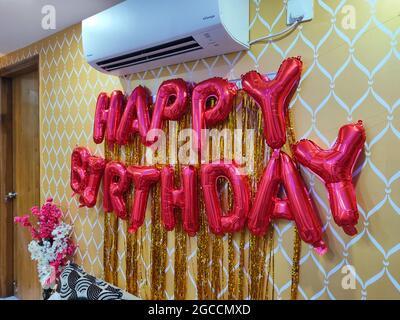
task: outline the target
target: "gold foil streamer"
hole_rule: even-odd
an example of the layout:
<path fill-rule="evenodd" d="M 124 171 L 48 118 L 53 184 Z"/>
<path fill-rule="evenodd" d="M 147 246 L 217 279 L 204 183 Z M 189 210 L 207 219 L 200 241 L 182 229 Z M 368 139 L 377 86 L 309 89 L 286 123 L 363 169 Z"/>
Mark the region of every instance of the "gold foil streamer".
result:
<path fill-rule="evenodd" d="M 268 244 L 269 244 L 267 235 L 266 237 L 265 235 L 262 242 L 262 246 L 260 249 L 261 259 L 260 271 L 261 269 L 261 276 L 259 288 L 259 299 L 264 299 L 262 300 L 268 299 L 268 292 L 267 288 L 268 274 L 266 269 L 267 263 L 266 259 L 267 259 Z"/>
<path fill-rule="evenodd" d="M 222 253 L 222 237 L 215 235 L 213 235 L 212 240 L 212 253 L 211 276 L 211 281 L 212 295 L 213 299 L 218 299 L 221 288 L 221 275 Z M 226 182 L 222 179 L 217 180 L 217 186 L 220 196 L 221 204 L 223 201 L 222 197 L 223 195 L 223 187 Z M 219 142 L 220 146 L 220 151 L 219 158 L 223 160 L 224 152 L 224 140 L 221 138 Z M 219 159 L 213 159 L 212 148 L 212 144 L 210 149 L 208 147 L 209 155 L 209 159 L 213 161 Z M 216 100 L 213 98 L 211 98 L 211 108 L 214 107 Z M 222 124 L 218 124 L 216 129 L 220 130 L 225 126 Z M 221 208 L 225 209 L 224 208 L 223 203 Z"/>
<path fill-rule="evenodd" d="M 244 297 L 244 278 L 245 258 L 245 249 L 244 251 L 245 243 L 245 231 L 242 231 L 240 237 L 240 258 L 239 262 L 238 279 L 238 299 L 243 301 Z"/>
<path fill-rule="evenodd" d="M 151 235 L 151 259 L 152 263 L 151 284 L 151 289 L 152 299 L 158 300 L 165 299 L 165 274 L 166 252 L 167 239 L 166 232 L 163 228 L 161 224 L 160 207 L 160 188 L 159 184 L 156 184 L 152 191 L 152 196 L 151 200 L 152 206 Z"/>
<path fill-rule="evenodd" d="M 211 296 L 211 291 L 209 285 L 209 276 L 210 272 L 209 268 L 210 258 L 210 253 L 209 230 L 207 222 L 205 205 L 204 204 L 204 198 L 201 185 L 200 183 L 199 205 L 200 211 L 200 230 L 198 234 L 198 239 L 197 246 L 198 244 L 197 259 L 197 292 L 199 301 L 200 300 L 212 299 L 215 295 Z M 211 159 L 211 152 L 207 141 L 207 150 L 209 154 L 209 159 Z M 211 280 L 211 288 L 215 291 L 215 285 L 213 280 Z M 211 107 L 215 106 L 214 105 L 215 101 L 213 98 L 211 101 Z M 215 254 L 212 250 L 212 259 L 214 259 Z M 197 165 L 201 168 L 201 163 Z M 201 162 L 200 158 L 198 162 Z M 214 241 L 212 243 L 214 246 Z M 213 260 L 212 263 L 213 266 Z"/>
<path fill-rule="evenodd" d="M 118 286 L 118 225 L 119 221 L 116 215 L 112 213 L 105 213 L 105 222 L 104 253 L 104 275 L 105 281 L 113 284 Z"/>
<path fill-rule="evenodd" d="M 177 224 L 175 228 L 175 260 L 174 265 L 175 263 L 174 286 L 174 296 L 176 300 L 181 300 L 185 299 L 186 293 L 186 273 L 187 269 L 186 260 L 186 234 L 183 230 L 182 225 L 182 221 L 181 217 L 177 214 Z"/>
<path fill-rule="evenodd" d="M 257 272 L 258 272 L 257 268 L 258 264 L 256 260 L 256 252 L 258 248 L 256 247 L 258 244 L 258 237 L 254 236 L 255 235 L 250 235 L 249 248 L 249 274 L 250 272 L 249 295 L 250 299 L 254 300 L 255 298 L 257 287 Z"/>
<path fill-rule="evenodd" d="M 257 184 L 262 172 L 264 157 L 265 150 L 264 145 L 262 113 L 251 98 L 246 95 L 244 106 L 244 120 L 246 129 L 254 129 L 254 169 L 248 174 L 251 188 L 251 195 L 253 199 L 257 191 Z M 249 295 L 250 299 L 263 299 L 264 297 L 263 293 L 264 289 L 262 285 L 263 283 L 262 279 L 265 278 L 265 265 L 264 238 L 252 235 L 249 236 L 249 273 L 250 279 L 249 286 Z M 249 157 L 249 151 L 246 150 L 247 157 Z"/>
<path fill-rule="evenodd" d="M 185 299 L 186 295 L 186 275 L 187 269 L 186 252 L 187 236 L 183 229 L 182 222 L 182 214 L 181 210 L 177 210 L 176 218 L 175 237 L 175 242 L 174 281 L 174 296 L 176 300 L 181 300 Z M 178 161 L 179 138 L 179 133 L 182 128 L 187 128 L 189 119 L 188 118 L 188 114 L 185 114 L 184 118 L 179 122 L 177 122 L 176 129 L 176 161 Z M 181 187 L 179 182 L 181 178 L 181 164 L 177 163 L 175 167 L 175 188 Z"/>
<path fill-rule="evenodd" d="M 137 269 L 138 261 L 138 255 L 137 232 L 133 233 L 128 233 L 128 226 L 126 229 L 126 267 L 126 271 L 127 291 L 135 295 L 138 295 L 138 267 Z"/>
<path fill-rule="evenodd" d="M 301 240 L 296 226 L 294 226 L 294 236 L 292 264 L 291 277 L 292 282 L 291 285 L 291 300 L 297 300 L 298 287 L 300 276 L 300 267 L 301 245 Z M 293 156 L 293 152 L 292 148 L 295 142 L 296 142 L 294 126 L 294 122 L 292 118 L 292 111 L 290 108 L 287 113 L 286 124 L 287 122 L 287 129 L 290 151 Z"/>
<path fill-rule="evenodd" d="M 260 254 L 260 247 L 262 238 L 254 235 L 250 235 L 250 249 L 249 253 L 250 273 L 250 299 L 255 300 L 260 298 L 260 282 L 263 263 L 262 258 Z"/>
<path fill-rule="evenodd" d="M 228 237 L 227 249 L 228 251 L 228 299 L 235 299 L 236 292 L 236 277 L 234 268 L 236 259 L 235 259 L 234 234 L 229 234 Z M 236 118 L 237 116 L 236 111 L 238 104 L 241 100 L 241 96 L 237 95 L 234 100 L 233 109 L 229 115 L 228 127 L 232 136 L 232 142 L 231 146 L 232 153 L 231 155 L 234 160 L 235 151 L 235 145 L 234 143 L 235 139 L 234 135 L 236 126 Z M 226 210 L 229 211 L 233 209 L 234 200 L 233 197 L 232 187 L 226 180 L 225 186 L 227 186 L 227 206 Z"/>
<path fill-rule="evenodd" d="M 245 260 L 245 250 L 244 250 L 246 238 L 246 230 L 242 230 L 240 238 L 240 255 L 239 259 L 238 280 L 238 299 L 240 300 L 244 299 L 244 284 L 245 280 L 244 276 Z M 242 157 L 245 152 L 246 140 L 245 131 L 247 128 L 246 124 L 247 110 L 249 102 L 248 94 L 243 93 L 242 97 L 241 116 L 242 137 L 241 142 Z"/>
<path fill-rule="evenodd" d="M 111 229 L 109 213 L 104 212 L 104 232 L 103 253 L 103 262 L 104 278 L 106 281 L 110 281 L 111 277 L 111 265 L 110 261 L 111 261 L 110 249 L 111 245 L 110 234 L 110 227 Z M 105 158 L 108 162 L 111 158 L 111 156 L 107 146 L 107 145 L 106 141 L 104 145 Z"/>
<path fill-rule="evenodd" d="M 294 250 L 292 259 L 293 261 L 291 276 L 291 300 L 297 300 L 298 288 L 300 273 L 300 263 L 301 244 L 301 240 L 296 226 L 293 228 L 295 229 L 293 250 Z"/>
<path fill-rule="evenodd" d="M 151 199 L 152 207 L 151 230 L 151 259 L 152 263 L 151 282 L 151 291 L 152 299 L 159 300 L 165 299 L 165 285 L 166 275 L 165 271 L 166 261 L 166 254 L 168 242 L 167 233 L 162 224 L 161 219 L 160 196 L 160 183 L 158 183 L 152 188 Z M 164 123 L 164 131 L 169 138 L 169 122 Z M 167 159 L 169 159 L 169 149 L 168 138 L 166 147 L 167 153 Z M 160 164 L 157 165 L 159 168 Z"/>
<path fill-rule="evenodd" d="M 135 295 L 138 295 L 138 263 L 139 257 L 138 253 L 139 248 L 138 243 L 138 231 L 134 233 L 128 232 L 130 219 L 128 218 L 126 225 L 126 273 L 127 291 Z M 138 165 L 141 151 L 139 137 L 139 135 L 135 135 L 133 142 L 127 145 L 125 149 L 126 155 L 126 161 L 127 165 Z M 129 193 L 128 202 L 128 215 L 132 214 L 131 213 L 131 209 L 134 198 L 134 190 L 133 185 Z"/>
<path fill-rule="evenodd" d="M 235 291 L 236 285 L 234 269 L 235 263 L 235 250 L 233 240 L 233 234 L 229 234 L 228 237 L 228 299 L 231 300 L 235 299 Z"/>
<path fill-rule="evenodd" d="M 197 289 L 198 299 L 221 298 L 217 296 L 221 289 L 221 281 L 224 245 L 221 238 L 216 236 L 210 241 L 200 183 L 200 190 L 200 229 L 197 239 Z M 263 299 L 274 298 L 274 285 L 269 294 L 269 282 L 274 283 L 274 231 L 272 225 L 269 232 L 264 238 L 250 237 L 250 244 L 248 254 L 248 265 L 250 277 L 250 282 L 247 287 L 249 296 L 253 299 Z M 152 262 L 151 277 L 151 293 L 153 299 L 163 299 L 165 290 L 165 269 L 167 240 L 166 233 L 161 226 L 159 196 L 160 190 L 158 184 L 151 193 L 152 214 L 151 233 L 151 258 Z M 245 141 L 246 129 L 251 128 L 255 129 L 254 171 L 249 172 L 252 198 L 256 193 L 257 184 L 265 165 L 265 144 L 263 138 L 263 125 L 262 114 L 252 99 L 241 90 L 235 103 L 235 108 L 238 101 L 242 103 L 242 121 L 243 135 L 242 154 L 245 155 Z M 242 231 L 239 238 L 240 239 L 237 274 L 234 269 L 236 262 L 234 244 L 235 235 L 228 235 L 227 239 L 228 261 L 228 298 L 245 299 L 245 286 L 244 270 L 246 266 L 246 255 L 245 246 L 247 231 Z M 187 270 L 186 249 L 187 236 L 182 229 L 179 213 L 175 233 L 175 260 L 174 293 L 176 299 L 184 299 L 186 294 L 186 274 Z M 104 269 L 110 282 L 114 282 L 118 263 L 116 256 L 117 252 L 115 244 L 118 226 L 118 221 L 113 221 L 115 215 L 105 213 L 105 228 Z M 140 249 L 140 229 L 137 234 L 127 236 L 127 287 L 130 292 L 134 293 L 138 291 L 137 285 L 139 281 L 136 277 L 140 276 L 137 260 L 142 253 Z M 296 297 L 299 271 L 298 260 L 300 253 L 300 241 L 296 230 L 295 233 L 291 294 L 292 299 Z M 139 164 L 144 148 L 139 141 L 135 139 L 134 143 L 126 148 L 127 162 L 131 161 L 135 164 Z M 230 115 L 228 122 L 220 125 L 218 129 L 227 128 L 233 130 L 237 127 L 238 115 L 234 110 Z M 288 120 L 288 134 L 289 146 L 295 141 L 292 122 Z M 228 208 L 232 207 L 232 202 L 229 183 L 227 188 L 221 193 L 221 197 L 228 196 Z M 108 151 L 106 145 L 106 159 L 119 158 L 119 150 Z M 190 112 L 178 126 L 190 124 Z M 175 172 L 180 172 L 181 166 L 178 162 Z M 213 261 L 210 265 L 210 248 Z M 225 150 L 221 140 L 221 152 Z M 214 290 L 211 294 L 209 283 Z M 181 178 L 179 173 L 176 182 Z"/>
<path fill-rule="evenodd" d="M 198 300 L 204 300 L 211 299 L 210 293 L 210 289 L 208 284 L 209 276 L 209 263 L 210 259 L 209 248 L 209 237 L 208 226 L 205 215 L 204 201 L 202 192 L 200 192 L 199 200 L 200 218 L 200 229 L 197 238 L 197 296 Z"/>
<path fill-rule="evenodd" d="M 222 241 L 221 237 L 216 235 L 213 235 L 212 244 L 212 257 L 211 274 L 212 276 L 211 281 L 213 293 L 213 299 L 217 299 L 219 298 L 219 294 L 221 290 L 221 269 Z"/>
<path fill-rule="evenodd" d="M 104 273 L 104 277 L 105 281 L 109 282 L 115 285 L 118 285 L 118 227 L 119 223 L 118 218 L 115 214 L 111 213 L 104 213 L 104 236 L 103 253 Z M 119 159 L 120 155 L 120 146 L 114 145 L 112 149 L 108 147 L 107 143 L 105 143 L 105 157 L 106 161 L 111 161 L 114 157 Z"/>

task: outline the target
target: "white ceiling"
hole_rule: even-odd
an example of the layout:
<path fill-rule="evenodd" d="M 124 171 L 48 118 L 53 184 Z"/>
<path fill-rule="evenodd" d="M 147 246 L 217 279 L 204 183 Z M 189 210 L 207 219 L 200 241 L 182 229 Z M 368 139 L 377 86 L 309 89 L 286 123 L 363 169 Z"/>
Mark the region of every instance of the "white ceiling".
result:
<path fill-rule="evenodd" d="M 0 0 L 0 56 L 26 46 L 77 23 L 86 18 L 110 7 L 122 1 L 123 0 Z M 42 14 L 42 8 L 46 5 L 51 5 L 55 7 L 56 26 L 56 30 L 46 30 L 42 28 L 42 20 L 46 14 Z"/>

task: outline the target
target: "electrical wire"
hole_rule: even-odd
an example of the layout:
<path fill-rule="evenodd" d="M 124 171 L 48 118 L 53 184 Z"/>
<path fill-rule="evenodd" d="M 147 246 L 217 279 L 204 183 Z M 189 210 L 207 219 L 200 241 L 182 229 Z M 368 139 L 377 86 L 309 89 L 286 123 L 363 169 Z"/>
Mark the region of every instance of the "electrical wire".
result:
<path fill-rule="evenodd" d="M 297 27 L 301 22 L 303 18 L 303 16 L 302 16 L 298 18 L 297 18 L 295 22 L 291 25 L 285 29 L 279 32 L 262 37 L 256 39 L 249 42 L 250 46 L 251 45 L 255 43 L 273 38 L 284 34 L 297 28 Z"/>

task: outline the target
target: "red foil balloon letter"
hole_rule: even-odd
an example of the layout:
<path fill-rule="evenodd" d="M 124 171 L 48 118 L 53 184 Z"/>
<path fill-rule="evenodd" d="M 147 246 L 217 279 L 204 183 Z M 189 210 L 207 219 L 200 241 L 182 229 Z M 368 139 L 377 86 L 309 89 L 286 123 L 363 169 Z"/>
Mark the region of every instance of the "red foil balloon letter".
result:
<path fill-rule="evenodd" d="M 262 178 L 258 186 L 254 201 L 250 211 L 247 224 L 250 231 L 254 234 L 262 237 L 266 232 L 270 224 L 271 216 L 275 206 L 273 199 L 277 197 L 278 192 L 281 181 L 281 170 L 280 155 L 279 151 L 275 151 L 269 161 L 267 166 L 264 171 Z"/>
<path fill-rule="evenodd" d="M 365 130 L 360 120 L 358 123 L 346 125 L 340 128 L 338 137 L 333 147 L 327 150 L 323 150 L 313 142 L 309 140 L 302 140 L 294 146 L 294 153 L 297 160 L 316 174 L 323 180 L 328 191 L 330 205 L 335 222 L 349 235 L 353 235 L 357 233 L 355 226 L 357 224 L 359 215 L 358 213 L 356 197 L 354 186 L 352 182 L 352 175 L 355 163 L 359 155 L 362 150 L 366 139 Z"/>
<path fill-rule="evenodd" d="M 262 110 L 264 125 L 264 136 L 268 145 L 274 149 L 280 148 L 285 144 L 286 138 L 286 113 L 291 99 L 299 83 L 302 69 L 302 63 L 300 58 L 287 58 L 281 65 L 275 79 L 271 80 L 255 71 L 251 71 L 242 76 L 242 81 L 243 89 L 252 97 L 253 97 Z"/>
<path fill-rule="evenodd" d="M 125 201 L 125 193 L 128 189 L 129 185 L 129 181 L 125 166 L 121 163 L 112 161 L 107 164 L 105 169 L 103 187 L 104 192 L 103 199 L 103 207 L 105 212 L 114 212 L 119 218 L 123 219 L 127 219 L 127 211 Z"/>
<path fill-rule="evenodd" d="M 93 139 L 96 144 L 100 144 L 104 138 L 104 133 L 106 136 L 106 140 L 109 146 L 113 146 L 113 145 L 117 140 L 117 131 L 122 114 L 123 110 L 124 102 L 124 96 L 122 92 L 118 90 L 112 91 L 110 102 L 106 93 L 100 93 L 96 105 L 95 117 L 94 122 Z"/>
<path fill-rule="evenodd" d="M 103 177 L 104 171 L 106 165 L 106 161 L 102 158 L 94 156 L 90 156 L 88 163 L 88 178 L 86 187 L 80 197 L 81 206 L 85 206 L 90 208 L 95 206 L 97 201 L 97 197 L 102 177 Z"/>
<path fill-rule="evenodd" d="M 104 172 L 105 164 L 105 160 L 99 157 L 91 156 L 88 149 L 81 147 L 76 147 L 73 152 L 71 158 L 71 179 L 70 184 L 72 189 L 75 193 L 80 195 L 79 199 L 80 207 L 86 206 L 87 207 L 94 207 L 97 201 L 97 196 L 101 180 Z"/>
<path fill-rule="evenodd" d="M 87 184 L 88 176 L 87 170 L 89 158 L 91 156 L 90 152 L 87 148 L 81 147 L 76 147 L 73 151 L 71 157 L 71 167 L 70 186 L 74 193 L 78 194 L 82 194 Z"/>
<path fill-rule="evenodd" d="M 307 191 L 303 181 L 292 159 L 286 153 L 275 150 L 265 170 L 257 191 L 254 202 L 249 214 L 248 223 L 248 228 L 253 234 L 261 236 L 265 234 L 272 219 L 285 219 L 294 220 L 298 228 L 300 237 L 306 242 L 314 246 L 314 247 L 319 254 L 323 254 L 327 251 L 326 246 L 322 239 L 322 226 Z M 281 183 L 284 188 L 286 195 L 286 199 L 282 200 L 277 198 Z"/>
<path fill-rule="evenodd" d="M 183 229 L 190 236 L 194 236 L 199 229 L 199 221 L 198 198 L 197 182 L 196 169 L 192 166 L 186 166 L 182 168 L 181 179 L 181 186 L 178 190 L 174 188 L 174 171 L 171 166 L 167 166 L 162 169 L 161 174 L 161 212 L 162 222 L 166 230 L 170 231 L 174 229 L 176 224 L 174 210 L 176 208 L 180 208 L 182 212 Z"/>
<path fill-rule="evenodd" d="M 123 145 L 127 144 L 131 140 L 131 136 L 136 133 L 139 133 L 143 144 L 146 144 L 146 136 L 150 126 L 148 103 L 148 98 L 147 93 L 144 87 L 138 85 L 133 91 L 129 97 L 117 132 L 117 138 L 118 144 Z"/>
<path fill-rule="evenodd" d="M 211 78 L 213 79 L 206 80 L 196 85 L 192 94 L 192 125 L 194 133 L 198 136 L 193 138 L 193 148 L 201 154 L 202 148 L 202 141 L 205 141 L 205 136 L 203 131 L 201 130 L 214 125 L 225 120 L 232 109 L 233 104 L 233 100 L 237 92 L 237 87 L 226 79 L 218 78 Z M 207 101 L 210 98 L 216 98 L 216 103 L 211 109 L 207 110 Z"/>
<path fill-rule="evenodd" d="M 179 120 L 187 110 L 189 96 L 188 87 L 186 83 L 183 79 L 171 79 L 163 82 L 159 88 L 158 91 L 151 123 L 151 129 L 162 129 L 162 120 Z M 148 143 L 156 142 L 155 141 L 148 141 Z"/>
<path fill-rule="evenodd" d="M 318 254 L 322 255 L 326 253 L 327 249 L 326 245 L 322 239 L 322 227 L 321 222 L 307 191 L 303 180 L 292 159 L 282 151 L 281 156 L 281 160 L 282 180 L 291 213 L 298 229 L 299 234 L 302 240 L 312 245 Z"/>
<path fill-rule="evenodd" d="M 214 234 L 221 235 L 225 233 L 233 233 L 242 230 L 245 224 L 249 210 L 250 204 L 249 187 L 245 176 L 241 175 L 239 170 L 234 164 L 230 164 L 220 161 L 207 164 L 201 166 L 201 181 L 203 189 L 205 205 L 207 211 L 209 227 Z M 233 209 L 224 215 L 217 192 L 217 181 L 219 177 L 227 178 L 232 187 L 234 202 Z"/>
<path fill-rule="evenodd" d="M 109 107 L 109 98 L 107 94 L 103 92 L 102 91 L 99 95 L 97 100 L 95 113 L 93 133 L 93 139 L 96 144 L 99 144 L 103 142 L 104 138 L 104 136 L 107 124 Z"/>
<path fill-rule="evenodd" d="M 134 201 L 132 205 L 129 227 L 128 232 L 132 233 L 137 231 L 138 228 L 143 225 L 144 220 L 147 206 L 147 201 L 151 186 L 155 184 L 159 179 L 159 172 L 156 168 L 152 167 L 147 167 L 129 166 L 127 169 L 128 177 L 133 181 L 134 189 Z"/>

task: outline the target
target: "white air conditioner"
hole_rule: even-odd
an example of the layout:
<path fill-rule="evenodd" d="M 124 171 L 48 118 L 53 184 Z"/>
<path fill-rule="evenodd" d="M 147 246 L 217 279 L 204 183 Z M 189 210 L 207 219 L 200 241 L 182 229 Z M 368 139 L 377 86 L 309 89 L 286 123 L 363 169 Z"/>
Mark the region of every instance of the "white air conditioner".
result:
<path fill-rule="evenodd" d="M 123 75 L 152 69 L 160 67 L 217 55 L 249 49 L 249 0 L 127 0 L 119 4 L 82 21 L 82 33 L 84 53 L 89 64 L 100 71 L 116 75 Z"/>

